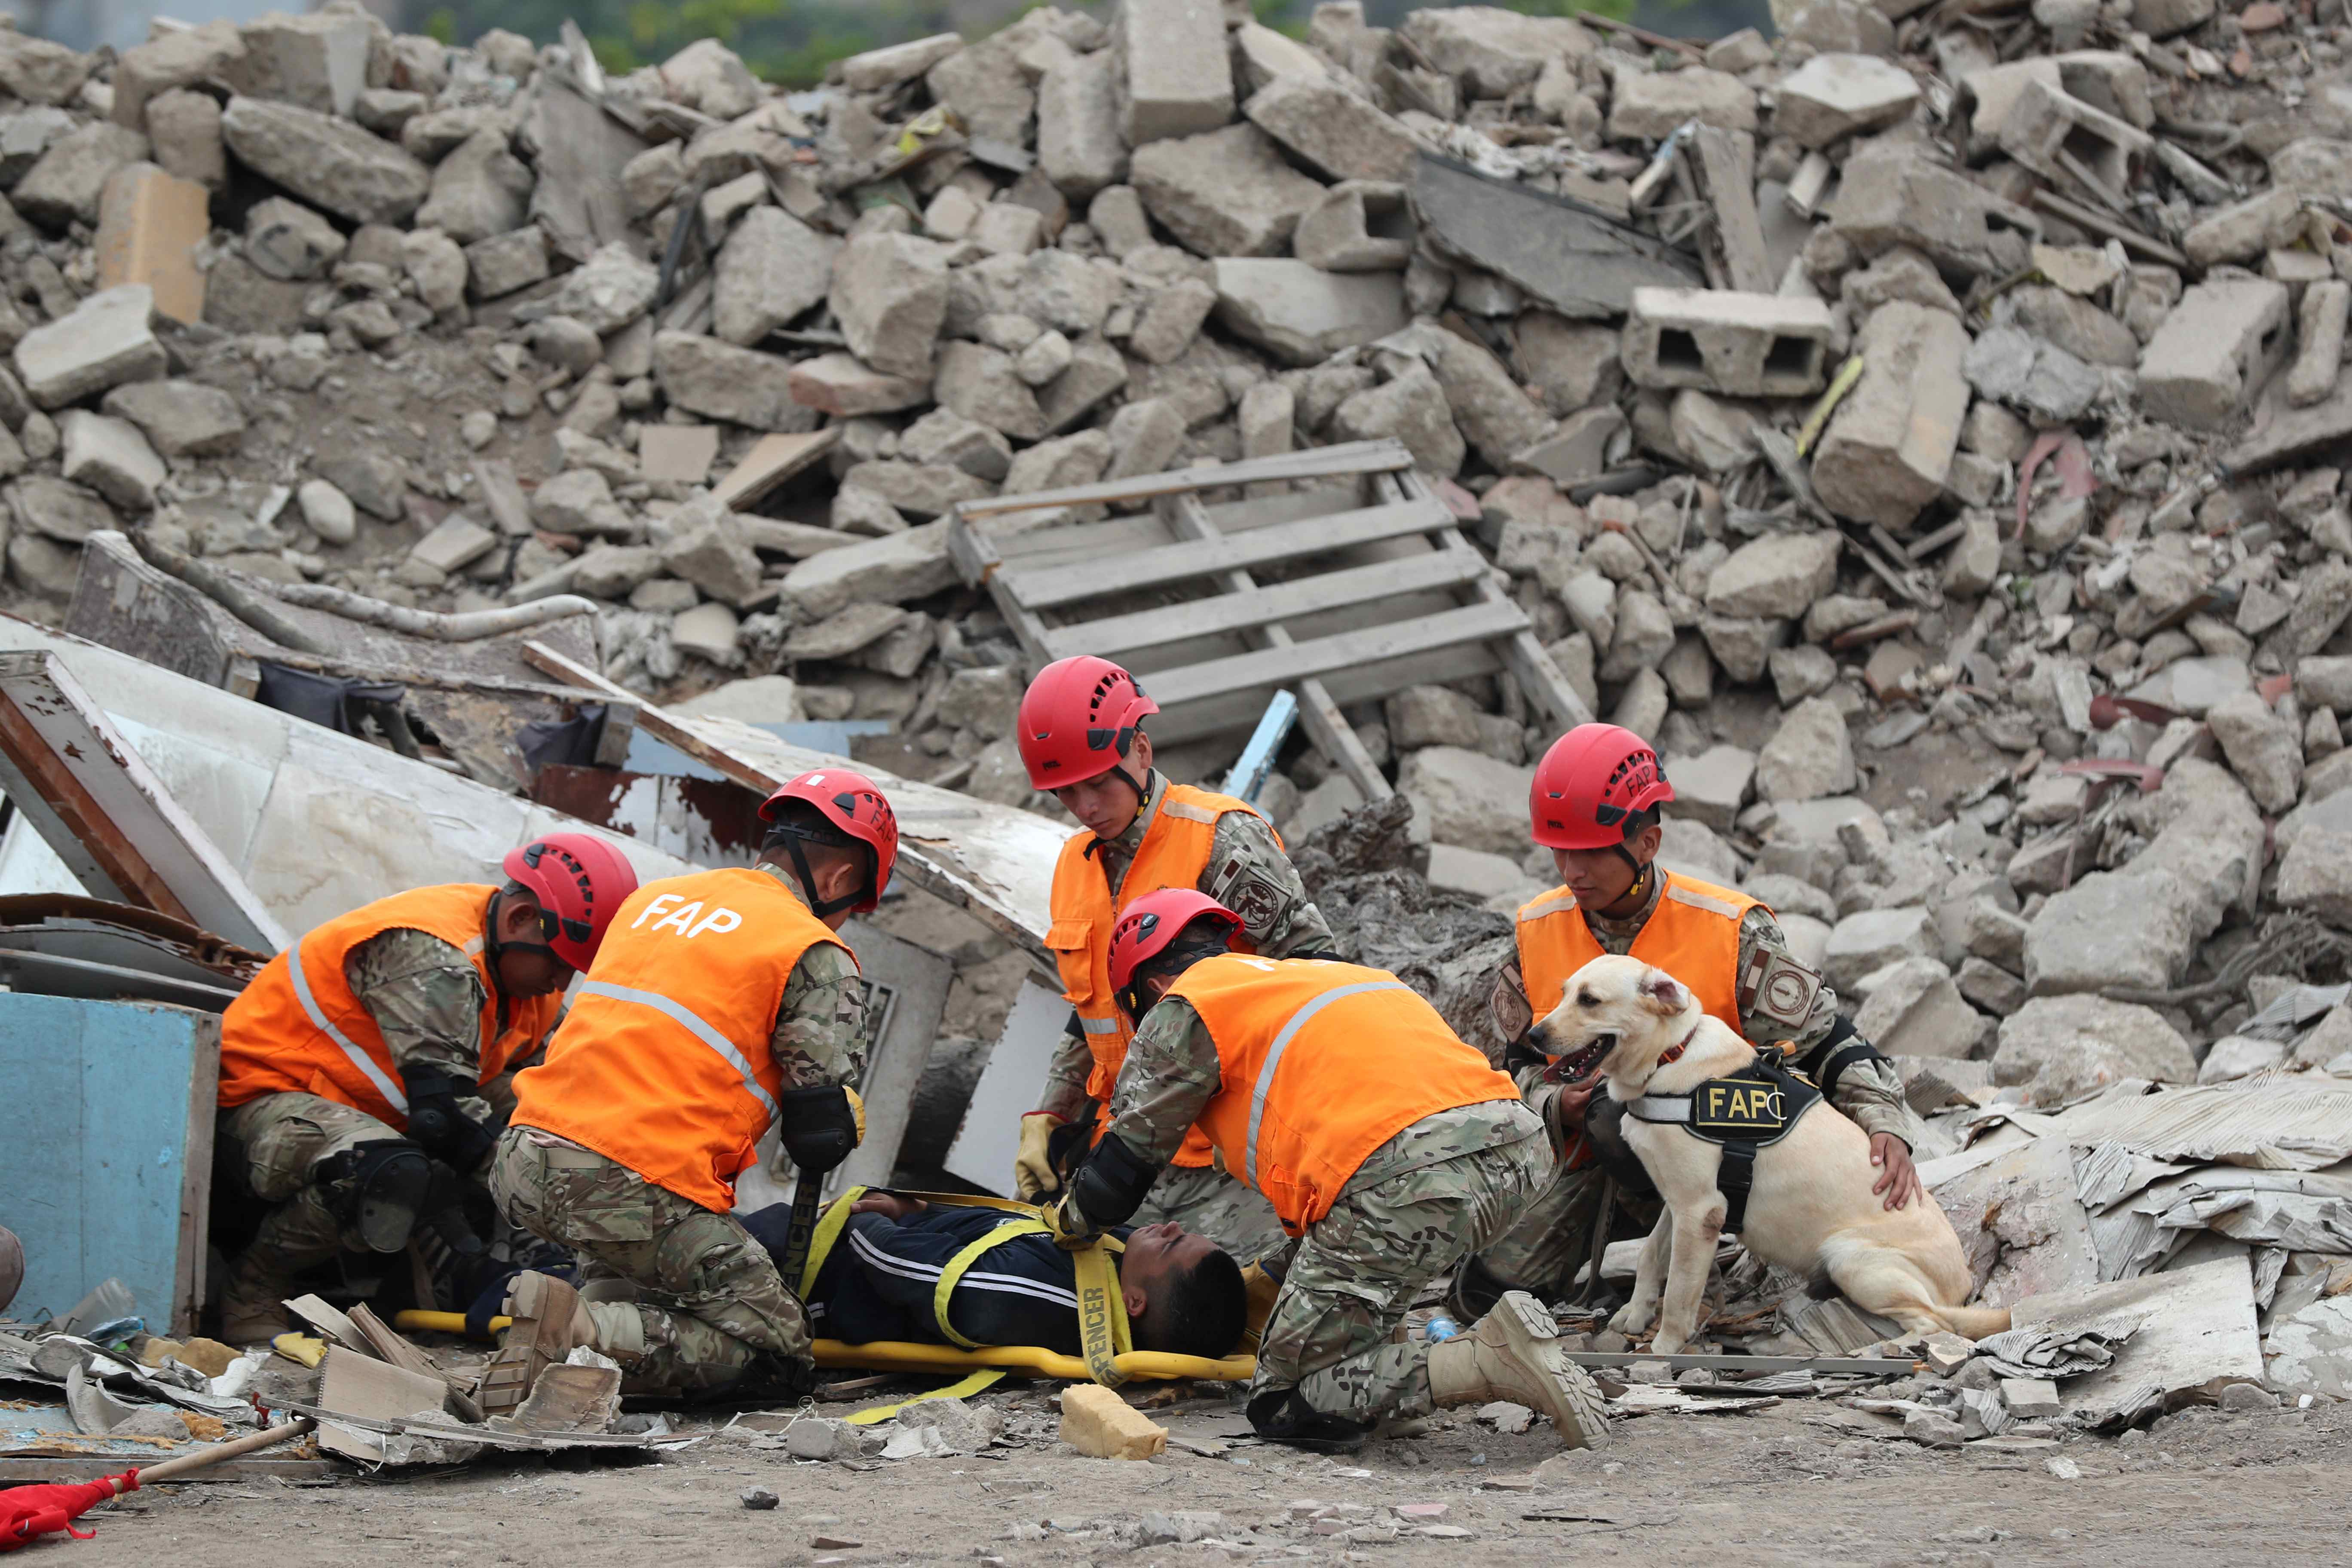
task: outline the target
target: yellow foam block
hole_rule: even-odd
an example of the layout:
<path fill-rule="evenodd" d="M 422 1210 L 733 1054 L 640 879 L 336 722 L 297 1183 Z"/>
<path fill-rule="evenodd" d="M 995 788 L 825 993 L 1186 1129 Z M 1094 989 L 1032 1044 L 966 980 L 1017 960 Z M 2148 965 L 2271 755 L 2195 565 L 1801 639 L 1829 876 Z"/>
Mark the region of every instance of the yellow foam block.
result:
<path fill-rule="evenodd" d="M 1089 1383 L 1066 1387 L 1061 1397 L 1063 1413 L 1058 1436 L 1081 1454 L 1097 1458 L 1142 1460 L 1165 1452 L 1168 1431 L 1127 1404 L 1114 1390 Z"/>
<path fill-rule="evenodd" d="M 291 1331 L 277 1335 L 271 1342 L 276 1352 L 304 1366 L 316 1368 L 323 1359 L 327 1347 L 322 1340 Z"/>

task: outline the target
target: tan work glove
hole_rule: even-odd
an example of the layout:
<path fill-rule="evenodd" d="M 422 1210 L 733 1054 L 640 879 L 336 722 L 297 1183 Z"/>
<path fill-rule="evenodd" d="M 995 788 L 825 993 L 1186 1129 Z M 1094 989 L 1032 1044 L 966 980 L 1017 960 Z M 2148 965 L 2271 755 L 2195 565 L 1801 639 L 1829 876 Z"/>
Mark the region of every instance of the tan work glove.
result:
<path fill-rule="evenodd" d="M 1049 1158 L 1049 1140 L 1053 1132 L 1066 1123 L 1063 1118 L 1047 1111 L 1032 1111 L 1022 1118 L 1019 1144 L 1013 1168 L 1013 1183 L 1017 1198 L 1025 1203 L 1035 1203 L 1042 1194 L 1057 1189 L 1061 1184 Z"/>
<path fill-rule="evenodd" d="M 1254 1353 L 1257 1349 L 1281 1289 L 1281 1282 L 1254 1262 L 1240 1270 L 1246 1290 L 1245 1325 L 1242 1342 L 1244 1346 Z"/>

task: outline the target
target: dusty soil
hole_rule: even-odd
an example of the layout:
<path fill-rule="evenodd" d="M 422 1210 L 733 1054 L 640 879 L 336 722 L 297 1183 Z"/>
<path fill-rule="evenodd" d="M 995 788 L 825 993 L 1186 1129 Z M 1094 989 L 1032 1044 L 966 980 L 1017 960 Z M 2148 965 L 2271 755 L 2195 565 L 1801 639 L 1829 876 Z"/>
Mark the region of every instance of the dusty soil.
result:
<path fill-rule="evenodd" d="M 1670 1563 L 1936 1564 L 2119 1563 L 2140 1568 L 2263 1560 L 2318 1565 L 2352 1562 L 2339 1508 L 2352 1447 L 2352 1405 L 2245 1415 L 2182 1411 L 2120 1441 L 2082 1436 L 2038 1452 L 1929 1451 L 1899 1439 L 1887 1420 L 1802 1399 L 1748 1415 L 1659 1416 L 1621 1423 L 1611 1448 L 1556 1457 L 1546 1427 L 1507 1437 L 1466 1418 L 1419 1438 L 1377 1442 L 1350 1460 L 1248 1447 L 1218 1459 L 1175 1452 L 1146 1464 L 1083 1459 L 1052 1445 L 851 1469 L 751 1448 L 738 1436 L 639 1464 L 519 1458 L 448 1472 L 299 1487 L 250 1483 L 173 1488 L 100 1510 L 96 1542 L 50 1548 L 88 1567 L 250 1568 L 253 1563 L 646 1563 L 673 1552 L 711 1564 L 1325 1561 L 1514 1563 L 1622 1558 Z M 1469 1536 L 1378 1543 L 1316 1533 L 1299 1500 L 1339 1506 L 1338 1526 L 1360 1527 L 1398 1503 L 1444 1503 L 1441 1523 Z M 1211 1534 L 1239 1545 L 1134 1545 L 1134 1522 L 1148 1513 L 1207 1510 L 1223 1515 Z M 1167 1417 L 1187 1433 L 1239 1429 L 1238 1412 L 1197 1400 Z M 747 1511 L 738 1495 L 757 1485 L 779 1495 L 777 1510 Z M 1034 1387 L 1005 1397 L 1035 1419 L 1047 1395 Z M 2081 1467 L 2080 1479 L 2055 1479 L 2042 1462 L 2056 1452 Z M 856 1548 L 813 1548 L 818 1535 L 860 1542 Z M 1542 1468 L 1532 1490 L 1484 1489 L 1489 1480 L 1524 1485 Z M 1593 1518 L 1530 1521 L 1536 1511 Z"/>

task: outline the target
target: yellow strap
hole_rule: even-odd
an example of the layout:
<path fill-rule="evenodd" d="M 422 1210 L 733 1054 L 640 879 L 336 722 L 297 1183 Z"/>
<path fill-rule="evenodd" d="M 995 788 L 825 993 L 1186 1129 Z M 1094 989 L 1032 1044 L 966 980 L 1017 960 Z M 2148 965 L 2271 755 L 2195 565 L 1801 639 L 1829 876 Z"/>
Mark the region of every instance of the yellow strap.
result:
<path fill-rule="evenodd" d="M 856 1345 L 835 1340 L 817 1340 L 811 1350 L 819 1367 L 878 1371 L 960 1371 L 992 1365 L 1070 1381 L 1093 1381 L 1086 1361 L 1035 1346 L 994 1346 L 968 1352 L 948 1346 L 904 1342 L 873 1342 Z M 1130 1352 L 1117 1357 L 1117 1373 L 1126 1379 L 1197 1379 L 1247 1383 L 1255 1377 L 1255 1359 L 1244 1353 L 1215 1360 L 1159 1352 Z"/>
<path fill-rule="evenodd" d="M 1106 1386 L 1116 1386 L 1128 1377 L 1118 1365 L 1118 1356 L 1132 1350 L 1129 1327 L 1117 1273 L 1111 1260 L 1110 1237 L 1097 1237 L 1093 1243 L 1072 1252 L 1083 1350 L 1092 1381 Z"/>
<path fill-rule="evenodd" d="M 1035 1220 L 1017 1219 L 1000 1224 L 997 1227 L 959 1250 L 941 1270 L 935 1289 L 932 1307 L 936 1328 L 951 1342 L 966 1350 L 979 1348 L 979 1342 L 967 1338 L 952 1325 L 950 1310 L 953 1293 L 972 1264 L 982 1256 L 995 1247 L 1020 1237 L 1048 1234 L 1046 1226 Z"/>
<path fill-rule="evenodd" d="M 850 1187 L 828 1207 L 814 1230 L 801 1277 L 795 1287 L 795 1294 L 805 1300 L 811 1292 L 824 1263 L 848 1221 L 850 1205 L 871 1189 L 862 1185 Z"/>
<path fill-rule="evenodd" d="M 894 1416 L 908 1406 L 928 1401 L 940 1399 L 961 1400 L 981 1392 L 1000 1381 L 1007 1374 L 1004 1368 L 989 1368 L 973 1372 L 961 1379 L 944 1387 L 901 1400 L 856 1411 L 845 1418 L 848 1423 L 862 1426 L 876 1424 Z"/>

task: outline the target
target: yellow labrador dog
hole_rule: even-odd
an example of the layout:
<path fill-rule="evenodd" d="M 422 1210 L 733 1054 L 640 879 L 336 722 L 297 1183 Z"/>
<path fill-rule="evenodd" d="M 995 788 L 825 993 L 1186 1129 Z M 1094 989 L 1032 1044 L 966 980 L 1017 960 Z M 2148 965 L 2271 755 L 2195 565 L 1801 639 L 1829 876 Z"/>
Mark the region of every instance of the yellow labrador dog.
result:
<path fill-rule="evenodd" d="M 1646 1328 L 1664 1300 L 1652 1349 L 1662 1355 L 1678 1352 L 1696 1337 L 1701 1299 L 1728 1204 L 1717 1178 L 1745 1136 L 1753 1153 L 1752 1183 L 1738 1234 L 1748 1250 L 1762 1259 L 1832 1282 L 1854 1303 L 1918 1333 L 1949 1329 L 1973 1340 L 2010 1328 L 2008 1310 L 1964 1306 L 1972 1279 L 1958 1240 L 1931 1194 L 1890 1213 L 1874 1194 L 1867 1135 L 1823 1098 L 1787 1116 L 1788 1101 L 1812 1094 L 1801 1085 L 1789 1096 L 1767 1079 L 1737 1077 L 1757 1061 L 1758 1051 L 1669 974 L 1630 956 L 1602 956 L 1587 963 L 1567 983 L 1560 1005 L 1535 1027 L 1535 1042 L 1571 1079 L 1601 1072 L 1609 1097 L 1627 1106 L 1622 1132 L 1664 1198 L 1666 1209 L 1641 1251 L 1633 1296 L 1611 1326 L 1630 1336 Z"/>

